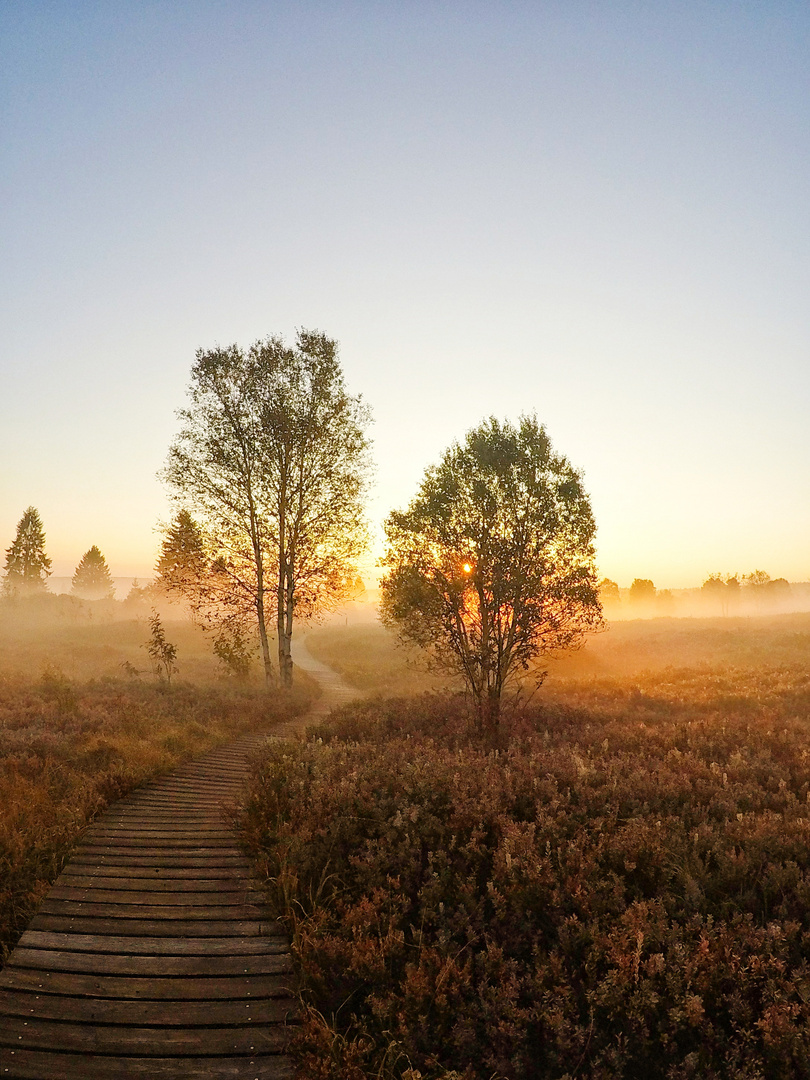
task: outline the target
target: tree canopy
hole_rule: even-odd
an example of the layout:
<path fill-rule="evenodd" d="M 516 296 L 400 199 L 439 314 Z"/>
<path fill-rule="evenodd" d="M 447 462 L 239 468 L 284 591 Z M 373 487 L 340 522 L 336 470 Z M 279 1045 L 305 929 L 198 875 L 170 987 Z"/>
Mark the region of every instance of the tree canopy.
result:
<path fill-rule="evenodd" d="M 97 546 L 93 545 L 83 556 L 76 568 L 72 578 L 72 593 L 76 596 L 87 600 L 113 599 L 115 590 L 112 578 L 105 558 Z"/>
<path fill-rule="evenodd" d="M 288 348 L 279 336 L 260 340 L 244 350 L 237 345 L 198 351 L 192 370 L 188 407 L 179 413 L 182 426 L 171 447 L 163 475 L 179 508 L 194 516 L 211 573 L 217 575 L 223 612 L 241 610 L 255 618 L 267 681 L 272 675 L 268 632 L 269 612 L 274 610 L 280 677 L 286 685 L 292 680 L 291 642 L 294 618 L 309 617 L 343 597 L 356 581 L 356 560 L 367 543 L 362 505 L 369 477 L 368 441 L 365 432 L 371 417 L 361 399 L 347 394 L 335 342 L 319 332 L 300 330 L 294 346 Z"/>
<path fill-rule="evenodd" d="M 5 572 L 2 585 L 3 594 L 8 597 L 30 596 L 45 593 L 47 589 L 47 578 L 50 574 L 51 561 L 45 552 L 45 537 L 41 518 L 37 509 L 31 505 L 24 513 L 18 524 L 15 539 L 6 551 Z"/>
<path fill-rule="evenodd" d="M 476 704 L 480 727 L 492 730 L 498 725 L 501 696 L 510 679 L 537 660 L 580 645 L 586 633 L 603 625 L 594 562 L 595 523 L 580 475 L 565 458 L 554 453 L 547 433 L 534 416 L 522 417 L 517 427 L 491 417 L 446 451 L 439 464 L 427 470 L 418 493 L 405 512 L 392 512 L 386 521 L 387 549 L 384 561 L 387 571 L 381 583 L 381 617 L 407 642 L 425 648 L 437 665 L 462 676 Z M 546 673 L 535 669 L 535 678 L 541 682 Z"/>

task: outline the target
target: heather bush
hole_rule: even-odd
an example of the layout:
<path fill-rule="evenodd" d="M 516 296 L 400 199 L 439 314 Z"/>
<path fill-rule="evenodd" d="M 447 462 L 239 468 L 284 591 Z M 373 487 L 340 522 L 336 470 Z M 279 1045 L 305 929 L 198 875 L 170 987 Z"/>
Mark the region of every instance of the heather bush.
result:
<path fill-rule="evenodd" d="M 583 683 L 507 718 L 509 741 L 499 750 L 485 748 L 467 735 L 463 701 L 437 696 L 353 705 L 304 742 L 268 755 L 255 776 L 243 823 L 247 840 L 259 856 L 275 902 L 290 922 L 308 1012 L 300 1043 L 301 1077 L 445 1077 L 451 1069 L 466 1080 L 572 1078 L 793 1078 L 810 1076 L 810 676 L 804 666 L 774 668 L 658 671 L 626 685 L 606 678 Z"/>
<path fill-rule="evenodd" d="M 85 826 L 111 801 L 156 774 L 170 770 L 182 760 L 247 732 L 263 730 L 306 705 L 306 691 L 273 695 L 212 685 L 201 691 L 190 684 L 174 684 L 170 690 L 153 682 L 113 679 L 85 682 L 72 681 L 54 667 L 46 667 L 38 680 L 0 673 L 0 960 L 4 960 L 44 894 L 64 864 Z"/>

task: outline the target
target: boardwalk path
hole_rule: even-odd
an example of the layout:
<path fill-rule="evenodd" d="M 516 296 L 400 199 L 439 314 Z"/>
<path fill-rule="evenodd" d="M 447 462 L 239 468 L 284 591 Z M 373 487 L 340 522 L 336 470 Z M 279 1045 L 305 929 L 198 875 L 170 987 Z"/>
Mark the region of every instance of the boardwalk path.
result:
<path fill-rule="evenodd" d="M 293 1004 L 289 991 L 290 962 L 285 939 L 251 882 L 250 868 L 221 809 L 240 794 L 252 756 L 264 741 L 262 736 L 250 736 L 211 752 L 119 800 L 87 830 L 78 849 L 46 897 L 0 976 L 0 1078 L 32 1078 L 36 1080 L 194 1080 L 278 1080 L 292 1075 L 292 1061 L 284 1052 Z M 310 714 L 274 728 L 273 736 L 289 736 L 355 694 L 336 674 L 298 647 L 295 661 L 322 682 L 324 694 Z"/>

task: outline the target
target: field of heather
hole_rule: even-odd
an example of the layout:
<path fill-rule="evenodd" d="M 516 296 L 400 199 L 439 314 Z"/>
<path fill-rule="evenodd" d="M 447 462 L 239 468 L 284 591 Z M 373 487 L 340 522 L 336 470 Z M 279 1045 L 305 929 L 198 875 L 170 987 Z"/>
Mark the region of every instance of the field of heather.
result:
<path fill-rule="evenodd" d="M 305 679 L 292 697 L 223 680 L 207 644 L 186 622 L 166 623 L 166 636 L 178 646 L 178 673 L 169 686 L 154 677 L 143 645 L 149 635 L 145 619 L 115 618 L 115 608 L 95 610 L 89 616 L 66 604 L 49 604 L 46 611 L 0 609 L 0 963 L 6 957 L 47 888 L 60 871 L 84 828 L 109 802 L 153 776 L 171 769 L 184 760 L 248 731 L 261 730 L 305 707 L 313 691 Z"/>
<path fill-rule="evenodd" d="M 810 1074 L 810 616 L 796 615 L 764 620 L 660 620 L 614 627 L 577 656 L 557 665 L 539 694 L 510 710 L 501 748 L 489 749 L 471 738 L 463 699 L 434 692 L 411 698 L 372 698 L 348 708 L 303 743 L 267 759 L 257 774 L 242 826 L 292 932 L 307 1010 L 300 1041 L 303 1075 L 314 1079 L 541 1080 L 630 1078 L 784 1080 Z M 376 654 L 386 681 L 398 679 L 396 650 L 382 630 L 344 628 L 313 633 L 309 649 L 333 662 L 342 648 L 345 674 L 373 690 Z"/>

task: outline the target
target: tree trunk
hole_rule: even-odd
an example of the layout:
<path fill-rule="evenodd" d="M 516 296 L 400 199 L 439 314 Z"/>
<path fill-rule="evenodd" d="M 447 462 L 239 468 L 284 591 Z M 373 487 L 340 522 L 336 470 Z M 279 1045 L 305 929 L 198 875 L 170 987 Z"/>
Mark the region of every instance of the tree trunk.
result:
<path fill-rule="evenodd" d="M 291 687 L 293 682 L 293 663 L 291 655 L 291 645 L 293 625 L 292 614 L 292 590 L 289 584 L 291 576 L 290 565 L 283 559 L 279 574 L 277 601 L 278 656 L 281 685 L 287 688 Z"/>
<path fill-rule="evenodd" d="M 266 686 L 269 687 L 273 685 L 272 665 L 269 646 L 265 617 L 264 599 L 262 591 L 259 590 L 256 600 L 258 623 L 262 657 L 264 669 Z"/>
<path fill-rule="evenodd" d="M 283 617 L 279 621 L 278 648 L 279 669 L 281 685 L 287 688 L 291 687 L 293 682 L 293 663 L 291 653 L 292 627 L 288 630 L 285 625 Z"/>
<path fill-rule="evenodd" d="M 492 738 L 498 731 L 500 715 L 500 693 L 497 687 L 485 687 L 480 698 L 479 707 L 482 731 L 485 736 Z"/>

